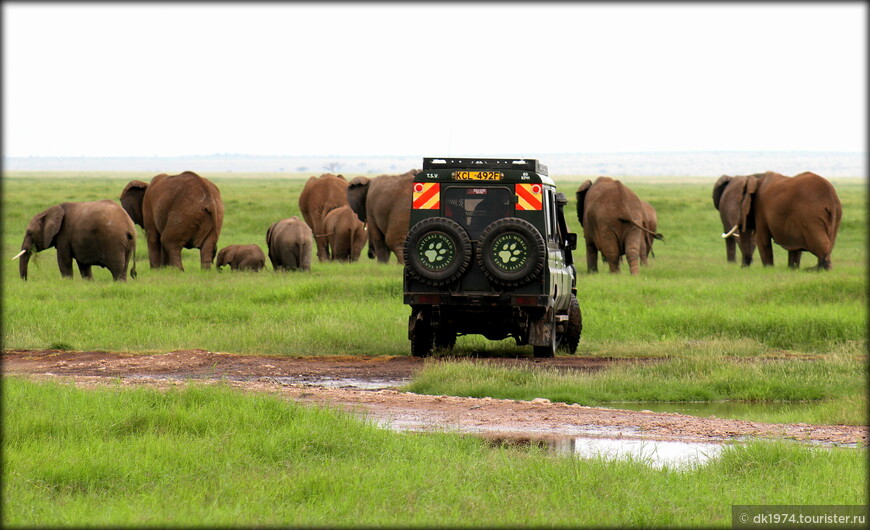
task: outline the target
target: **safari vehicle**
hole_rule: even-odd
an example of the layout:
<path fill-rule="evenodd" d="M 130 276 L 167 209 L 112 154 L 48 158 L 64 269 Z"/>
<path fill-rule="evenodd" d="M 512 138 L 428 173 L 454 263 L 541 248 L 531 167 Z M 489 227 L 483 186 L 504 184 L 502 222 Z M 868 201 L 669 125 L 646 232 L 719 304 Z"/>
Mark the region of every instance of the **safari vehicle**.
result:
<path fill-rule="evenodd" d="M 429 356 L 434 349 L 451 350 L 458 335 L 480 334 L 493 341 L 513 337 L 518 345 L 532 344 L 535 357 L 553 357 L 558 346 L 572 354 L 576 351 L 582 328 L 581 314 L 576 295 L 576 275 L 572 252 L 576 248 L 577 234 L 568 232 L 563 210 L 568 201 L 548 176 L 546 166 L 533 159 L 515 160 L 468 158 L 423 158 L 423 168 L 414 178 L 409 229 L 404 246 L 404 303 L 411 306 L 409 333 L 412 356 Z"/>

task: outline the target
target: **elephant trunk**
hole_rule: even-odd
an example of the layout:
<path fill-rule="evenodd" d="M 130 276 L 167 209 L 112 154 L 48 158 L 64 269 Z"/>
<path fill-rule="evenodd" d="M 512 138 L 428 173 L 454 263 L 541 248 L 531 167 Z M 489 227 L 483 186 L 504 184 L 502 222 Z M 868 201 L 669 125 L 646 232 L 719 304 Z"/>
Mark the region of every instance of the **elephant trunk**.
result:
<path fill-rule="evenodd" d="M 28 267 L 31 255 L 30 249 L 24 249 L 15 257 L 20 257 L 19 270 L 20 276 L 22 280 L 26 280 L 27 278 Z"/>
<path fill-rule="evenodd" d="M 33 243 L 32 238 L 28 235 L 24 240 L 21 247 L 21 251 L 17 255 L 12 258 L 12 260 L 20 259 L 19 264 L 19 273 L 22 280 L 27 280 L 27 274 L 30 258 L 33 252 Z"/>

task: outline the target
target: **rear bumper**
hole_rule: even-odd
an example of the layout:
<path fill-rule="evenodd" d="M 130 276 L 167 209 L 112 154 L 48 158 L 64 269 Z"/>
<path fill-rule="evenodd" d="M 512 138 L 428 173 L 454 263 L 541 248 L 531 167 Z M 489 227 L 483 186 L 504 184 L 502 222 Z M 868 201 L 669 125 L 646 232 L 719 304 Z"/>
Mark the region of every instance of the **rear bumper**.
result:
<path fill-rule="evenodd" d="M 469 310 L 499 308 L 526 307 L 535 307 L 546 308 L 551 305 L 551 298 L 547 295 L 519 294 L 473 294 L 465 293 L 461 294 L 441 293 L 404 293 L 404 304 L 414 306 L 440 306 L 444 308 L 450 307 L 457 309 L 464 308 Z"/>

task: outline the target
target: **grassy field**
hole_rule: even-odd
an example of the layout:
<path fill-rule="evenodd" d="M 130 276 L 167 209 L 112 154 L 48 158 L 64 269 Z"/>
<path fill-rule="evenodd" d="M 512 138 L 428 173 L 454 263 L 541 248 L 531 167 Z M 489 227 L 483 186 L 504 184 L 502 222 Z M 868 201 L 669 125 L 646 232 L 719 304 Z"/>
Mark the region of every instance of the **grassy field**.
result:
<path fill-rule="evenodd" d="M 828 449 L 785 442 L 757 442 L 726 447 L 721 457 L 703 466 L 653 468 L 640 461 L 564 458 L 537 448 L 490 447 L 481 439 L 450 434 L 414 435 L 387 431 L 329 410 L 307 408 L 266 395 L 242 395 L 224 387 L 187 387 L 168 390 L 108 388 L 81 390 L 68 385 L 11 379 L 4 382 L 4 434 L 3 527 L 27 526 L 302 526 L 499 527 L 503 526 L 730 527 L 732 504 L 862 504 L 866 499 L 866 453 L 852 449 Z"/>
<path fill-rule="evenodd" d="M 790 444 L 753 444 L 729 449 L 721 459 L 694 471 L 652 470 L 639 463 L 565 460 L 531 450 L 487 448 L 482 442 L 454 436 L 417 436 L 383 432 L 329 412 L 301 410 L 263 397 L 243 396 L 227 390 L 191 389 L 159 397 L 149 391 L 85 391 L 6 380 L 4 388 L 4 444 L 4 522 L 20 524 L 201 524 L 479 525 L 508 524 L 729 526 L 729 504 L 859 504 L 866 500 L 865 451 L 811 449 Z M 472 361 L 477 356 L 530 356 L 532 348 L 460 336 L 453 357 L 431 361 L 410 387 L 413 391 L 522 399 L 541 397 L 570 402 L 735 400 L 790 401 L 803 406 L 735 416 L 762 421 L 866 424 L 867 223 L 866 184 L 862 179 L 833 180 L 845 212 L 829 273 L 788 270 L 785 251 L 775 246 L 776 267 L 727 265 L 720 223 L 711 199 L 713 179 L 621 179 L 656 208 L 665 242 L 655 242 L 655 257 L 639 276 L 585 273 L 584 249 L 575 252 L 584 328 L 577 356 L 658 359 L 581 375 L 494 369 Z M 139 278 L 118 285 L 105 269 L 94 269 L 94 282 L 60 279 L 53 249 L 32 260 L 27 283 L 20 280 L 14 262 L 30 217 L 59 202 L 117 198 L 128 180 L 153 176 L 69 172 L 49 177 L 7 172 L 3 180 L 3 348 L 11 349 L 105 350 L 143 353 L 195 348 L 234 353 L 293 355 L 408 355 L 407 306 L 402 305 L 402 267 L 363 260 L 354 264 L 312 263 L 312 273 L 235 273 L 198 270 L 198 251 L 183 251 L 185 271 L 149 269 L 142 230 L 137 251 Z M 257 243 L 265 250 L 265 231 L 273 221 L 299 214 L 297 199 L 307 176 L 254 175 L 243 177 L 205 174 L 220 187 L 227 212 L 219 245 Z M 573 191 L 585 178 L 555 177 L 574 209 Z M 568 225 L 583 236 L 573 213 Z M 814 257 L 804 254 L 804 267 L 815 265 Z"/>

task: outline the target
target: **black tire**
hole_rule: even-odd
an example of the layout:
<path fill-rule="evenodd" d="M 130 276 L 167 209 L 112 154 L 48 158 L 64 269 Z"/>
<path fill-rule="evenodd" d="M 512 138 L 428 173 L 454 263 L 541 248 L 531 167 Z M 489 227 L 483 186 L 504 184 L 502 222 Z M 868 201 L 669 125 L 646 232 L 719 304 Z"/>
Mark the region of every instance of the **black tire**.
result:
<path fill-rule="evenodd" d="M 533 346 L 533 354 L 535 358 L 554 358 L 557 346 L 557 338 L 555 321 L 553 320 L 550 324 L 550 329 L 549 344 L 542 346 Z"/>
<path fill-rule="evenodd" d="M 576 353 L 580 338 L 582 329 L 582 316 L 576 296 L 572 294 L 568 312 L 568 320 L 565 326 L 565 331 L 561 335 L 559 343 L 559 349 L 565 351 L 570 354 Z"/>
<path fill-rule="evenodd" d="M 456 333 L 451 330 L 446 330 L 440 329 L 434 333 L 434 349 L 449 353 L 454 348 L 456 341 Z"/>
<path fill-rule="evenodd" d="M 528 221 L 512 217 L 497 220 L 487 226 L 481 234 L 476 256 L 478 264 L 486 277 L 493 283 L 504 286 L 521 286 L 540 276 L 547 259 L 547 248 L 544 240 L 539 231 Z"/>
<path fill-rule="evenodd" d="M 468 269 L 471 259 L 472 248 L 468 233 L 457 223 L 444 217 L 431 217 L 417 223 L 409 231 L 404 244 L 404 260 L 408 271 L 411 276 L 424 283 L 435 286 L 447 285 L 459 279 Z"/>
<path fill-rule="evenodd" d="M 416 323 L 413 329 L 410 333 L 411 349 L 412 356 L 419 357 L 426 357 L 431 354 L 434 346 L 434 331 L 430 323 L 426 321 L 421 321 Z M 413 313 L 410 319 L 415 319 Z"/>

